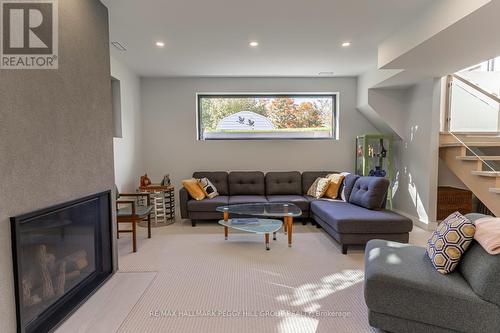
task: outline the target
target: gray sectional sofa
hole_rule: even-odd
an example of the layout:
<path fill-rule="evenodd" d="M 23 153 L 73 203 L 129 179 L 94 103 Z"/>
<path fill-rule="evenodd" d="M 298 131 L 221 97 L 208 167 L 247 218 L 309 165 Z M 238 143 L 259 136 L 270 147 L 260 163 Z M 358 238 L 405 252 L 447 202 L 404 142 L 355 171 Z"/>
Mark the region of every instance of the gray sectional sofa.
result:
<path fill-rule="evenodd" d="M 182 219 L 190 219 L 194 227 L 198 221 L 207 220 L 217 220 L 223 218 L 222 213 L 216 211 L 217 206 L 246 203 L 275 202 L 291 202 L 303 210 L 300 218 L 304 223 L 310 219 L 323 229 L 341 244 L 344 255 L 349 245 L 364 245 L 368 240 L 376 238 L 404 242 L 408 242 L 409 233 L 412 229 L 412 220 L 385 209 L 386 199 L 389 183 L 385 178 L 371 177 L 347 176 L 343 185 L 346 201 L 311 197 L 306 194 L 308 189 L 318 177 L 323 177 L 335 171 L 289 172 L 269 172 L 265 174 L 259 171 L 243 172 L 222 172 L 197 172 L 193 173 L 194 178 L 208 178 L 218 190 L 219 196 L 214 198 L 197 201 L 191 198 L 186 189 L 181 188 L 179 194 L 181 215 Z"/>
<path fill-rule="evenodd" d="M 442 275 L 436 271 L 426 253 L 426 248 L 378 240 L 372 240 L 366 245 L 365 258 L 365 298 L 369 311 L 370 325 L 388 332 L 423 332 L 463 332 L 500 333 L 500 255 L 489 255 L 479 244 L 474 242 L 464 255 L 457 269 L 450 274 Z M 467 214 L 468 218 L 473 221 L 482 216 L 478 214 Z"/>

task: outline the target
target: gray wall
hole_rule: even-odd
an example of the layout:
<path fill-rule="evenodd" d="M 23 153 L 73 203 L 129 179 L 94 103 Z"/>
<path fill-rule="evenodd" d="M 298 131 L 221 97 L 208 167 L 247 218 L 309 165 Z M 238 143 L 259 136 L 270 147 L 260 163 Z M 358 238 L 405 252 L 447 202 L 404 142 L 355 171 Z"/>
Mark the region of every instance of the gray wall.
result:
<path fill-rule="evenodd" d="M 363 115 L 355 109 L 357 78 L 143 78 L 141 86 L 143 125 L 143 144 L 145 169 L 154 181 L 159 181 L 165 173 L 169 173 L 175 185 L 179 186 L 181 179 L 190 178 L 194 170 L 323 170 L 354 170 L 355 142 L 356 135 L 376 131 Z M 340 140 L 309 141 L 305 140 L 221 141 L 196 141 L 196 92 L 340 92 Z"/>
<path fill-rule="evenodd" d="M 120 81 L 121 95 L 121 128 L 122 136 L 114 139 L 115 182 L 120 192 L 134 192 L 139 182 L 140 175 L 144 173 L 144 168 L 142 144 L 142 117 L 140 111 L 141 103 L 140 88 L 140 80 L 138 76 L 122 63 L 111 57 L 111 72 L 112 76 Z"/>
<path fill-rule="evenodd" d="M 9 217 L 112 188 L 113 182 L 113 163 L 112 122 L 107 9 L 97 0 L 59 0 L 59 70 L 0 70 L 0 123 L 2 127 L 0 134 L 0 173 L 2 177 L 2 187 L 0 197 L 0 332 L 16 332 Z"/>

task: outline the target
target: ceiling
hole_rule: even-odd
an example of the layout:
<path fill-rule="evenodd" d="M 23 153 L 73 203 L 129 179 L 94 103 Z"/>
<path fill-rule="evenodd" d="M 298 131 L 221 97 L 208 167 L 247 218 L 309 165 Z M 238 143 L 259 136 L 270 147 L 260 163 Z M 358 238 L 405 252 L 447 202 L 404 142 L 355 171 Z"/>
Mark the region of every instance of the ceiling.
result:
<path fill-rule="evenodd" d="M 101 0 L 109 8 L 110 24 L 110 41 L 118 41 L 127 48 L 124 53 L 111 46 L 112 56 L 125 63 L 140 76 L 254 76 L 274 76 L 278 77 L 317 76 L 319 72 L 333 72 L 333 76 L 356 76 L 377 65 L 377 45 L 424 10 L 434 0 L 212 0 Z M 154 43 L 159 40 L 165 42 L 165 48 L 157 48 Z M 254 40 L 260 42 L 258 47 L 250 48 L 248 43 Z M 340 45 L 345 41 L 351 41 L 352 45 L 346 49 Z"/>

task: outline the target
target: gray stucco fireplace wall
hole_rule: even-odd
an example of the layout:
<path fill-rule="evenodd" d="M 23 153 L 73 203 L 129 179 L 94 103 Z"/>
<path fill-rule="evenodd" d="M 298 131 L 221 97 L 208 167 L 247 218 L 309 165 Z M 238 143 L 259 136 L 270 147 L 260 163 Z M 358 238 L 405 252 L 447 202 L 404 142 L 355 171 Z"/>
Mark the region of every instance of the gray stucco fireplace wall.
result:
<path fill-rule="evenodd" d="M 16 331 L 14 286 L 9 217 L 15 216 L 111 189 L 114 182 L 110 72 L 108 25 L 108 15 L 106 7 L 99 0 L 59 0 L 59 70 L 0 70 L 0 173 L 1 177 L 0 210 L 0 332 L 10 333 Z"/>

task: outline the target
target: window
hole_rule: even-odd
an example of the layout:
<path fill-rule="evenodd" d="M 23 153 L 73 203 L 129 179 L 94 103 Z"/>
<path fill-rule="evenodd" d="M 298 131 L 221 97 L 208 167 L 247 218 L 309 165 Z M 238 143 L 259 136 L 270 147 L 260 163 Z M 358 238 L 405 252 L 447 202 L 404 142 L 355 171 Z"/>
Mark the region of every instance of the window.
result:
<path fill-rule="evenodd" d="M 337 130 L 337 94 L 327 93 L 312 93 L 308 94 L 197 94 L 198 108 L 198 140 L 221 140 L 270 139 L 331 139 L 336 138 Z"/>

